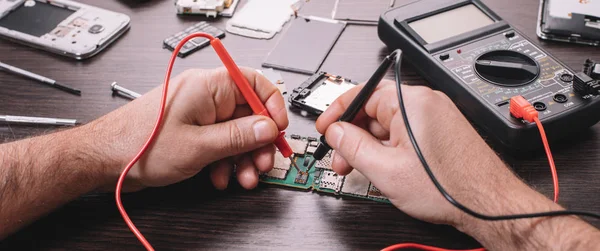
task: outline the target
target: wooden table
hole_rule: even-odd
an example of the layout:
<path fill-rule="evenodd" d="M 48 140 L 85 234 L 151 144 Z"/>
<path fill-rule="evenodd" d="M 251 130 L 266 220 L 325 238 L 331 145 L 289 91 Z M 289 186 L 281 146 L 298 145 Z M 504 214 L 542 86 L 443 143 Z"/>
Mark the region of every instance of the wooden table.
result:
<path fill-rule="evenodd" d="M 456 249 L 478 247 L 477 242 L 450 227 L 433 225 L 413 219 L 390 205 L 365 200 L 340 198 L 264 185 L 250 192 L 236 187 L 224 192 L 214 191 L 203 174 L 191 180 L 165 188 L 147 190 L 124 196 L 124 202 L 132 219 L 158 250 L 192 250 L 221 249 L 263 250 L 272 249 L 299 250 L 375 250 L 398 242 L 416 242 Z M 170 53 L 160 47 L 164 38 L 206 18 L 176 16 L 172 0 L 111 0 L 103 1 L 79 0 L 86 3 L 128 14 L 132 19 L 132 29 L 105 51 L 90 60 L 78 62 L 5 41 L 0 41 L 0 60 L 58 80 L 81 89 L 84 96 L 78 97 L 0 71 L 0 114 L 75 118 L 86 123 L 127 103 L 125 99 L 111 95 L 109 84 L 114 81 L 142 93 L 160 84 Z M 117 211 L 112 194 L 84 196 L 0 243 L 0 250 L 142 250 L 141 246 L 127 228 Z M 561 203 L 572 209 L 600 212 L 600 126 L 596 125 L 569 142 L 553 146 L 561 184 Z M 322 67 L 326 71 L 362 81 L 367 79 L 388 51 L 378 38 L 375 26 L 348 26 Z M 538 0 L 484 0 L 492 9 L 572 68 L 579 70 L 587 57 L 600 59 L 600 49 L 590 47 L 538 41 L 535 35 Z M 240 65 L 258 68 L 281 35 L 269 40 L 255 40 L 228 34 L 223 42 Z M 528 159 L 504 158 L 518 174 L 544 194 L 551 195 L 552 184 L 545 156 L 540 154 Z M 208 48 L 176 62 L 175 74 L 192 67 L 205 68 L 219 67 L 220 63 L 212 50 Z M 37 126 L 11 126 L 0 124 L 0 142 L 8 142 L 30 136 L 52 132 L 53 128 Z M 291 113 L 292 122 L 288 132 L 315 136 L 314 119 Z M 329 17 L 335 1 L 309 1 L 301 13 Z M 283 72 L 288 91 L 297 86 L 308 76 Z M 426 84 L 406 62 L 403 77 L 412 84 Z M 219 19 L 213 25 L 224 29 L 227 19 Z M 592 221 L 597 227 L 600 222 Z"/>

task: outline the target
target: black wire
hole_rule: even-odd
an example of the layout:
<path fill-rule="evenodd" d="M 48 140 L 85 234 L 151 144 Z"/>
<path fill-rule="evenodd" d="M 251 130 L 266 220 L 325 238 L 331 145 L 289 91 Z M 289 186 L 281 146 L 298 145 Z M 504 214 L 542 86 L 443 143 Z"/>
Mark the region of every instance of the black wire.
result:
<path fill-rule="evenodd" d="M 600 214 L 588 212 L 566 210 L 558 211 L 552 211 L 536 213 L 507 215 L 492 216 L 479 213 L 474 211 L 455 200 L 442 186 L 436 178 L 428 164 L 416 140 L 409 123 L 403 99 L 401 87 L 401 77 L 400 73 L 401 63 L 401 53 L 395 51 L 391 54 L 395 56 L 395 78 L 399 103 L 401 113 L 409 138 L 418 157 L 429 177 L 436 187 L 439 192 L 444 196 L 444 198 L 454 206 L 467 214 L 479 219 L 490 221 L 512 220 L 517 219 L 542 217 L 551 216 L 574 215 L 593 217 L 594 218 L 600 219 Z"/>

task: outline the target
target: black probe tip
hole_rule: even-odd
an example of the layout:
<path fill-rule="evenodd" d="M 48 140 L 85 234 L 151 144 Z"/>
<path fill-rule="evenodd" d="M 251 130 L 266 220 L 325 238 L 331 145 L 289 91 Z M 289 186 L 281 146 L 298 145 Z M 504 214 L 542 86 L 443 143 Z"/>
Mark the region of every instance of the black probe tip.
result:
<path fill-rule="evenodd" d="M 320 138 L 320 143 L 313 155 L 314 159 L 317 160 L 322 160 L 332 148 L 327 144 L 324 134 Z"/>

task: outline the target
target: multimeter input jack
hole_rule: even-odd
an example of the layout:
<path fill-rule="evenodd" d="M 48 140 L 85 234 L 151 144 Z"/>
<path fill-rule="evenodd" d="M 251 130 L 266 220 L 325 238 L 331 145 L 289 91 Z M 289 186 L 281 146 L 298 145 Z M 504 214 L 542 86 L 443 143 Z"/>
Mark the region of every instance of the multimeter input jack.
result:
<path fill-rule="evenodd" d="M 553 100 L 559 103 L 564 103 L 568 101 L 568 99 L 566 95 L 562 94 L 556 94 L 555 96 L 554 94 Z"/>
<path fill-rule="evenodd" d="M 542 111 L 546 110 L 547 107 L 545 103 L 541 102 L 534 102 L 533 105 L 534 109 L 538 111 Z"/>

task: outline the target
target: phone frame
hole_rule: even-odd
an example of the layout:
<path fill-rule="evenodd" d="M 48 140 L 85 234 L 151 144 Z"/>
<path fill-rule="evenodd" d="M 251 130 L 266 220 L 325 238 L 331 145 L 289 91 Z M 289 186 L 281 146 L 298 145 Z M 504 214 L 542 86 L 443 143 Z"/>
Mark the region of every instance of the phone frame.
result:
<path fill-rule="evenodd" d="M 50 1 L 42 0 L 17 0 L 13 2 L 5 1 L 0 1 L 0 19 L 1 19 L 24 4 L 28 1 L 33 1 L 37 3 L 49 4 L 75 11 L 65 19 L 60 22 L 55 29 L 39 37 L 3 27 L 0 26 L 0 37 L 14 42 L 60 55 L 80 60 L 92 57 L 104 49 L 127 31 L 130 26 L 130 17 L 124 14 L 111 11 L 88 5 L 68 0 L 56 0 Z M 95 25 L 102 25 L 103 29 L 98 33 L 92 33 L 88 30 Z M 83 25 L 77 26 L 73 25 L 78 22 Z"/>

